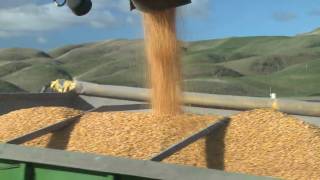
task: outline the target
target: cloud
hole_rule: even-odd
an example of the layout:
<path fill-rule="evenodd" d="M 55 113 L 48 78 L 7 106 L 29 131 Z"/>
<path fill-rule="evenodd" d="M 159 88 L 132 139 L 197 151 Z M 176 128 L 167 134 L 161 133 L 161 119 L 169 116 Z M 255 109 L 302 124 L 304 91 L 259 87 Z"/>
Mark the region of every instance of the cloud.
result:
<path fill-rule="evenodd" d="M 29 5 L 32 4 L 37 4 L 39 5 L 48 3 L 48 1 L 38 0 L 6 0 L 2 2 L 1 3 L 0 9 L 4 9 L 13 8 L 29 4 Z"/>
<path fill-rule="evenodd" d="M 297 18 L 297 15 L 291 12 L 274 12 L 272 16 L 275 21 L 284 22 L 292 21 L 293 20 Z"/>
<path fill-rule="evenodd" d="M 140 16 L 138 11 L 129 11 L 129 0 L 93 0 L 93 10 L 87 15 L 82 17 L 74 16 L 67 6 L 59 8 L 54 5 L 51 0 L 51 4 L 42 0 L 7 0 L 2 3 L 0 9 L 0 38 L 8 38 L 26 35 L 49 32 L 66 29 L 70 27 L 85 26 L 95 28 L 99 28 L 122 27 L 123 24 L 138 25 Z M 198 18 L 204 18 L 209 17 L 211 0 L 194 0 L 192 4 L 179 8 L 179 16 Z"/>
<path fill-rule="evenodd" d="M 67 6 L 59 8 L 52 3 L 41 4 L 33 3 L 26 4 L 24 0 L 14 0 L 12 1 L 6 1 L 5 6 L 8 8 L 0 8 L 0 37 L 9 37 L 31 33 L 37 32 L 50 31 L 67 28 L 73 26 L 89 26 L 95 28 L 105 28 L 118 26 L 124 23 L 129 23 L 133 21 L 128 21 L 129 9 L 128 0 L 95 0 L 93 3 L 93 10 L 87 15 L 82 17 L 74 16 Z"/>
<path fill-rule="evenodd" d="M 94 0 L 94 3 L 99 3 L 103 4 L 112 9 L 116 9 L 117 10 L 125 13 L 129 13 L 130 7 L 129 0 L 102 0 L 95 2 Z"/>
<path fill-rule="evenodd" d="M 211 12 L 210 5 L 211 2 L 212 4 L 212 0 L 193 0 L 192 3 L 185 6 L 180 7 L 178 10 L 180 16 L 187 17 L 200 18 L 204 18 L 208 17 L 210 12 Z"/>
<path fill-rule="evenodd" d="M 134 18 L 130 16 L 129 15 L 126 19 L 126 22 L 130 24 L 134 24 L 135 22 Z"/>
<path fill-rule="evenodd" d="M 310 16 L 320 16 L 320 9 L 315 9 L 311 11 L 308 13 Z"/>
<path fill-rule="evenodd" d="M 15 32 L 9 32 L 0 30 L 0 38 L 7 38 L 16 37 L 21 35 L 21 33 Z"/>
<path fill-rule="evenodd" d="M 47 39 L 43 37 L 39 37 L 35 40 L 40 44 L 46 44 L 47 43 Z"/>
<path fill-rule="evenodd" d="M 27 4 L 29 3 L 30 5 L 30 0 L 29 2 L 24 0 L 8 0 L 1 2 L 1 4 L 0 9 L 15 8 L 13 7 L 21 6 L 23 4 Z"/>

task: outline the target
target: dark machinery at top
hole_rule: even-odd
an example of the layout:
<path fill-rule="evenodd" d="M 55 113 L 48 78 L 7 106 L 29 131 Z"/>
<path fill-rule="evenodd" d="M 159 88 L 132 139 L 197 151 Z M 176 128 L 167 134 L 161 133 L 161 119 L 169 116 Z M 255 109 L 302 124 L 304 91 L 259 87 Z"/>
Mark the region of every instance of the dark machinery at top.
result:
<path fill-rule="evenodd" d="M 181 6 L 191 3 L 191 0 L 129 0 L 130 6 L 130 10 L 138 9 L 139 10 L 144 12 L 157 11 L 164 10 Z M 63 0 L 61 1 L 57 0 L 53 0 L 59 8 L 67 4 L 74 14 L 78 16 L 82 16 L 88 13 L 92 8 L 92 1 L 90 0 Z"/>
<path fill-rule="evenodd" d="M 185 5 L 191 3 L 191 0 L 130 0 L 130 10 L 137 9 L 144 12 L 153 11 L 165 10 L 166 9 L 174 8 Z"/>

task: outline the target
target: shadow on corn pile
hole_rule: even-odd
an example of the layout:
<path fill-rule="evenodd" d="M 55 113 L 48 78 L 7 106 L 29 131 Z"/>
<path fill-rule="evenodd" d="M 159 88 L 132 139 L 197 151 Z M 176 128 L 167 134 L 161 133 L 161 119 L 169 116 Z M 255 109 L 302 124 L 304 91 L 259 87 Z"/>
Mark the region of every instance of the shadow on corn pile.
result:
<path fill-rule="evenodd" d="M 225 165 L 224 164 L 224 157 L 225 145 L 224 141 L 226 133 L 227 130 L 230 123 L 229 121 L 228 123 L 223 126 L 222 126 L 217 130 L 208 135 L 205 139 L 205 149 L 206 155 L 207 167 L 213 169 L 224 170 Z M 78 123 L 73 123 L 73 124 L 58 131 L 54 132 L 50 138 L 48 143 L 46 147 L 48 148 L 55 149 L 65 150 L 67 149 L 71 134 L 77 124 Z M 80 122 L 80 118 L 76 121 Z"/>
<path fill-rule="evenodd" d="M 207 167 L 213 169 L 224 170 L 225 165 L 224 164 L 224 157 L 225 145 L 224 141 L 226 133 L 228 127 L 230 122 L 228 122 L 217 130 L 208 135 L 205 139 L 205 145 L 206 159 Z M 71 125 L 53 133 L 46 147 L 48 148 L 64 150 L 67 149 L 71 134 L 73 130 L 77 123 L 75 123 Z M 76 120 L 79 122 L 80 120 L 81 119 Z"/>
<path fill-rule="evenodd" d="M 206 137 L 205 145 L 206 149 L 206 155 L 207 167 L 209 168 L 221 170 L 224 170 L 224 157 L 225 145 L 224 141 L 226 133 L 226 131 L 229 125 L 230 121 L 224 125 L 214 132 L 213 132 Z"/>
<path fill-rule="evenodd" d="M 68 143 L 72 132 L 74 128 L 77 123 L 73 123 L 73 124 L 60 130 L 53 133 L 46 147 L 48 148 L 64 150 L 67 149 Z M 79 119 L 77 121 L 81 120 L 80 119 L 80 116 Z"/>

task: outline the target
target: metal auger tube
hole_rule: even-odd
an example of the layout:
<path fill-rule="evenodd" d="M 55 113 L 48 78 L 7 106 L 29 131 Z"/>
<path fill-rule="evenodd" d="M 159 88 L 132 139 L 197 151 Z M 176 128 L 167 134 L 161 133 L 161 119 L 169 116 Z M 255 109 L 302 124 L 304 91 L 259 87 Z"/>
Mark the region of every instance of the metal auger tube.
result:
<path fill-rule="evenodd" d="M 183 101 L 185 105 L 204 107 L 225 109 L 242 110 L 247 110 L 259 108 L 272 108 L 286 113 L 298 115 L 311 116 L 320 117 L 320 103 L 314 102 L 309 102 L 300 100 L 282 99 L 281 98 L 277 99 L 254 97 L 237 96 L 225 95 L 205 94 L 199 93 L 190 93 L 186 92 L 188 93 L 184 93 L 184 99 Z M 75 91 L 79 94 L 92 96 L 105 97 L 120 99 L 139 101 L 150 101 L 149 91 L 148 89 L 119 86 L 103 85 L 79 81 L 75 81 L 76 85 Z"/>

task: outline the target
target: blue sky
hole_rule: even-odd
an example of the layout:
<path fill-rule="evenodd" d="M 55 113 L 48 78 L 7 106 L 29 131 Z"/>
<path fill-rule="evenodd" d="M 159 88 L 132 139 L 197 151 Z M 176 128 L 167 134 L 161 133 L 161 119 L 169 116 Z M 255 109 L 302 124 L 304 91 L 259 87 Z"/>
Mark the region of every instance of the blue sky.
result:
<path fill-rule="evenodd" d="M 128 0 L 92 0 L 94 7 L 90 14 L 84 17 L 75 17 L 66 7 L 60 8 L 55 7 L 51 0 L 0 0 L 3 1 L 0 8 L 0 48 L 19 47 L 26 47 L 37 48 L 46 50 L 64 45 L 123 38 L 130 39 L 143 38 L 140 15 L 137 11 L 133 12 L 128 11 Z M 180 37 L 185 40 L 198 40 L 222 38 L 234 36 L 286 35 L 290 36 L 310 31 L 320 26 L 320 0 L 193 0 L 192 4 L 179 9 L 179 27 Z"/>

